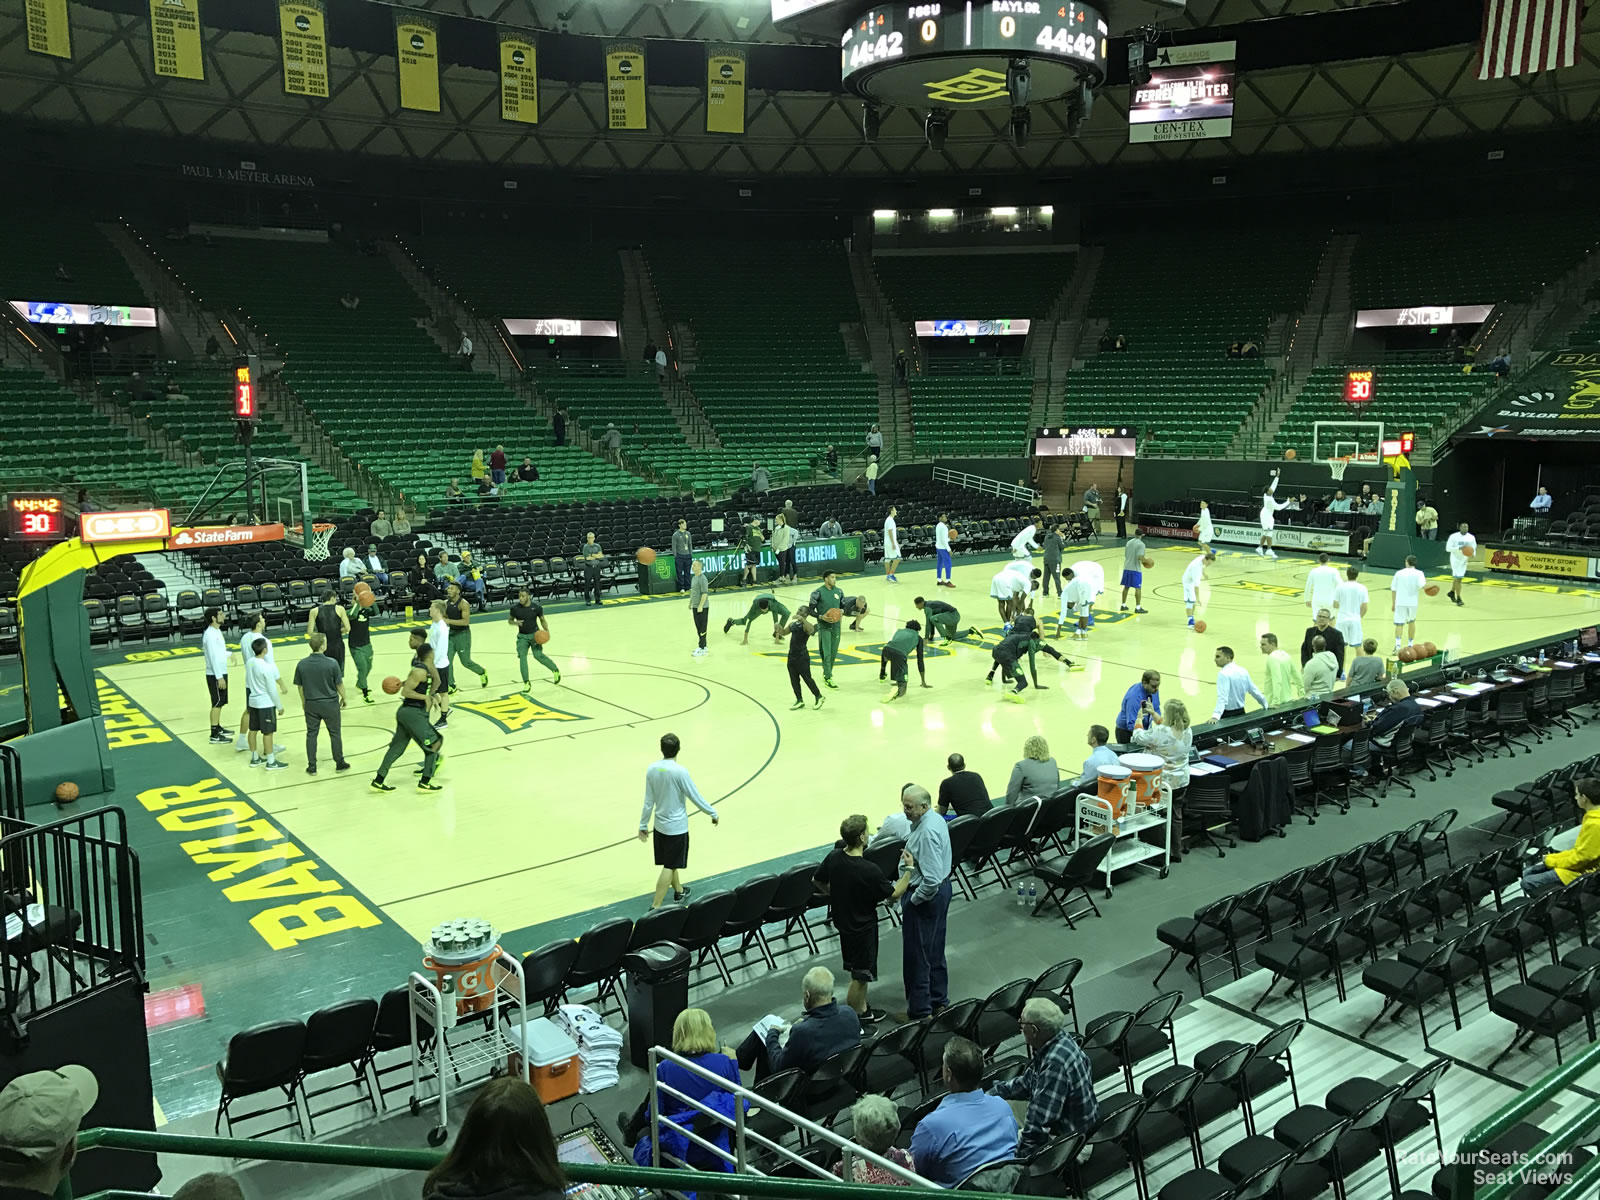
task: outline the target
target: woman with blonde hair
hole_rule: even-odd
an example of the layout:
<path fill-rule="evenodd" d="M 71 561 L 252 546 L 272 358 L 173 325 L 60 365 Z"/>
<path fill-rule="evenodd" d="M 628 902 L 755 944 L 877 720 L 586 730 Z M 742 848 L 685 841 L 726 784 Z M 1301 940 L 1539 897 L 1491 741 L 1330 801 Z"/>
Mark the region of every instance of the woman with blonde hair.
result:
<path fill-rule="evenodd" d="M 630 1144 L 636 1165 L 674 1167 L 685 1161 L 693 1170 L 732 1171 L 731 1163 L 694 1144 L 664 1122 L 668 1119 L 683 1127 L 693 1127 L 698 1136 L 728 1152 L 737 1098 L 729 1091 L 671 1061 L 662 1061 L 656 1069 L 656 1082 L 694 1100 L 729 1120 L 726 1126 L 664 1090 L 658 1093 L 658 1113 L 662 1121 L 659 1134 L 662 1161 L 653 1163 L 650 1130 L 650 1100 L 648 1094 L 633 1113 L 619 1112 L 616 1118 L 626 1144 Z M 718 1046 L 715 1030 L 707 1011 L 692 1007 L 679 1014 L 673 1026 L 671 1051 L 732 1084 L 741 1084 L 740 1072 L 731 1048 Z"/>
<path fill-rule="evenodd" d="M 476 449 L 473 453 L 470 470 L 472 480 L 476 483 L 487 478 L 488 470 L 484 460 L 484 455 L 482 449 Z"/>
<path fill-rule="evenodd" d="M 560 1200 L 567 1184 L 545 1108 L 535 1091 L 518 1076 L 504 1076 L 489 1083 L 472 1102 L 454 1143 L 442 1161 L 426 1176 L 422 1190 L 423 1200 Z"/>
<path fill-rule="evenodd" d="M 1166 701 L 1161 712 L 1152 715 L 1150 728 L 1135 728 L 1132 733 L 1132 743 L 1135 747 L 1161 756 L 1164 762 L 1163 777 L 1176 800 L 1186 790 L 1189 779 L 1189 760 L 1193 742 L 1189 716 L 1186 705 L 1182 700 L 1173 698 Z"/>
<path fill-rule="evenodd" d="M 1023 758 L 1015 764 L 1008 784 L 1005 804 L 1012 806 L 1032 797 L 1047 797 L 1054 794 L 1060 787 L 1060 773 L 1055 760 L 1051 755 L 1047 741 L 1042 736 L 1034 735 L 1026 739 L 1023 749 Z"/>

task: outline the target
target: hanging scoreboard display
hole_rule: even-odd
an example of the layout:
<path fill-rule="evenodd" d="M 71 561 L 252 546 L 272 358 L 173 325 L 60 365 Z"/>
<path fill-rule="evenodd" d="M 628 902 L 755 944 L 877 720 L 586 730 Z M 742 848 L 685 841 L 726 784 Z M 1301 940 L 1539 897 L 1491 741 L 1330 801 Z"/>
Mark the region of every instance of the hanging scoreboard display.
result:
<path fill-rule="evenodd" d="M 1162 48 L 1151 68 L 1148 82 L 1131 84 L 1128 119 L 1130 143 L 1171 142 L 1231 137 L 1233 123 L 1236 43 L 1231 41 Z"/>

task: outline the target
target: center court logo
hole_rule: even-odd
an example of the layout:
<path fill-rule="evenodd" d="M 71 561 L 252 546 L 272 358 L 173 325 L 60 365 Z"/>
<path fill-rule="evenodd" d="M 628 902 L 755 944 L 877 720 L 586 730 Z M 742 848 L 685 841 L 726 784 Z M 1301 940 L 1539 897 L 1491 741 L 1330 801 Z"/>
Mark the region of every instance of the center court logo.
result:
<path fill-rule="evenodd" d="M 971 104 L 995 102 L 1008 96 L 1006 75 L 984 68 L 974 68 L 961 75 L 938 81 L 926 82 L 929 100 L 941 103 Z"/>
<path fill-rule="evenodd" d="M 587 715 L 572 713 L 539 703 L 519 693 L 493 700 L 460 702 L 452 704 L 452 711 L 463 710 L 484 717 L 507 733 L 518 732 L 539 721 L 580 721 L 590 719 Z"/>

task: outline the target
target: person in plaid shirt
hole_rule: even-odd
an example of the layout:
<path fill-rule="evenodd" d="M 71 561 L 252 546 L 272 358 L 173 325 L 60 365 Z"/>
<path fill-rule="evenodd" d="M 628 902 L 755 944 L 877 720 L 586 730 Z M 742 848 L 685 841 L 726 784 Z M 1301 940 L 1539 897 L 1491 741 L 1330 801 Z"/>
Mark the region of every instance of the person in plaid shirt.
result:
<path fill-rule="evenodd" d="M 1057 1004 L 1038 996 L 1025 1003 L 1019 1025 L 1032 1055 L 1028 1067 L 1016 1078 L 994 1082 L 989 1091 L 1005 1099 L 1029 1099 L 1023 1130 L 1015 1154 L 1024 1159 L 1056 1138 L 1090 1129 L 1097 1118 L 1097 1105 L 1088 1057 L 1067 1029 L 1067 1018 Z"/>

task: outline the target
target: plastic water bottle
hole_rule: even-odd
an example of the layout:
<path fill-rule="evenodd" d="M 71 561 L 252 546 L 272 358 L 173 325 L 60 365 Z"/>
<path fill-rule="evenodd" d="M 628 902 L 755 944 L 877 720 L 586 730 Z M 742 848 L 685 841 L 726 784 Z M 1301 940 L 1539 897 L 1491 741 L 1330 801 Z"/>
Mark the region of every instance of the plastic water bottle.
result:
<path fill-rule="evenodd" d="M 1016 893 L 1016 902 L 1018 906 L 1023 906 L 1025 903 L 1023 883 L 1019 882 Z"/>
<path fill-rule="evenodd" d="M 1028 885 L 1028 891 L 1027 896 L 1030 907 L 1036 902 L 1036 886 L 1034 882 L 1030 881 Z"/>

